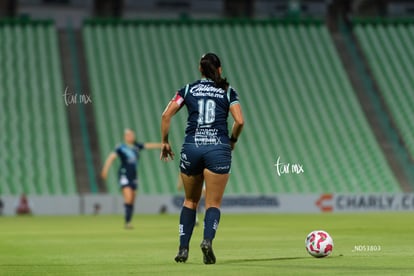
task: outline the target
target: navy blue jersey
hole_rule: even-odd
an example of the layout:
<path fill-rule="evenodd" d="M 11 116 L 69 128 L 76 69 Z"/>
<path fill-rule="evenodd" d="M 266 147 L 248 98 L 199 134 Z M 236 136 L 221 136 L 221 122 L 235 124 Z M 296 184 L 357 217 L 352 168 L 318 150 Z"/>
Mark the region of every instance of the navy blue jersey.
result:
<path fill-rule="evenodd" d="M 119 169 L 119 177 L 126 177 L 130 181 L 137 180 L 137 168 L 139 157 L 139 152 L 144 149 L 144 144 L 135 142 L 133 146 L 130 146 L 124 143 L 116 147 L 115 153 L 116 152 L 121 161 L 121 165 Z"/>
<path fill-rule="evenodd" d="M 173 100 L 181 106 L 186 105 L 188 112 L 187 126 L 186 130 L 185 143 L 190 143 L 198 145 L 206 145 L 229 144 L 227 120 L 230 106 L 239 102 L 237 93 L 231 86 L 226 91 L 215 86 L 213 81 L 209 79 L 201 79 L 180 89 L 176 94 Z"/>

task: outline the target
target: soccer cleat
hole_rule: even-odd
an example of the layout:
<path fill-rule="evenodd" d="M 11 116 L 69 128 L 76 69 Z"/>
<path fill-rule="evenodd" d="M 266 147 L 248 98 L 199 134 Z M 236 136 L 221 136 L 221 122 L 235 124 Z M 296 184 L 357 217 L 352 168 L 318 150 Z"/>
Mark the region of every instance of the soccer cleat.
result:
<path fill-rule="evenodd" d="M 216 262 L 216 258 L 213 251 L 212 246 L 212 241 L 210 240 L 203 240 L 200 246 L 203 254 L 203 262 L 206 264 L 215 264 Z"/>
<path fill-rule="evenodd" d="M 125 225 L 125 229 L 130 230 L 134 229 L 134 228 L 130 223 L 126 223 Z"/>
<path fill-rule="evenodd" d="M 179 250 L 175 258 L 175 260 L 178 264 L 178 262 L 183 263 L 185 263 L 187 261 L 188 257 L 188 250 L 189 252 L 188 248 L 186 248 L 182 247 L 184 248 L 179 248 Z"/>

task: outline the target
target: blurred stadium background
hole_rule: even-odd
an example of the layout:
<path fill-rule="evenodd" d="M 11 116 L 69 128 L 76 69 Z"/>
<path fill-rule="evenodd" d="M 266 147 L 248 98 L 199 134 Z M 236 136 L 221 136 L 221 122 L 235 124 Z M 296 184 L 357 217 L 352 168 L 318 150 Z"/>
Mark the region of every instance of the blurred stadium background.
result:
<path fill-rule="evenodd" d="M 233 172 L 226 191 L 227 197 L 236 199 L 229 203 L 245 208 L 269 205 L 266 211 L 295 211 L 282 206 L 285 201 L 307 198 L 318 208 L 323 200 L 334 200 L 336 194 L 359 195 L 361 204 L 373 210 L 381 209 L 384 195 L 411 195 L 414 185 L 414 7 L 413 1 L 265 0 L 84 0 L 0 0 L 0 197 L 4 202 L 4 214 L 13 214 L 15 201 L 23 193 L 33 201 L 34 214 L 62 214 L 91 213 L 95 203 L 102 204 L 102 213 L 118 213 L 122 207 L 117 184 L 115 164 L 106 183 L 98 176 L 105 157 L 122 139 L 123 128 L 130 127 L 136 130 L 138 141 L 159 141 L 160 116 L 165 105 L 179 88 L 198 77 L 198 60 L 203 52 L 214 51 L 222 58 L 224 74 L 240 94 L 247 124 L 234 155 Z M 178 162 L 160 163 L 158 151 L 143 151 L 139 165 L 140 187 L 138 202 L 148 206 L 136 208 L 138 212 L 157 212 L 163 204 L 171 208 L 182 193 L 176 189 Z M 179 152 L 185 126 L 186 112 L 181 112 L 173 121 L 171 138 L 175 151 Z M 275 165 L 279 157 L 282 162 L 303 165 L 304 173 L 278 175 Z M 307 211 L 309 207 L 304 203 L 299 211 Z M 412 201 L 407 208 L 413 211 L 414 205 Z"/>

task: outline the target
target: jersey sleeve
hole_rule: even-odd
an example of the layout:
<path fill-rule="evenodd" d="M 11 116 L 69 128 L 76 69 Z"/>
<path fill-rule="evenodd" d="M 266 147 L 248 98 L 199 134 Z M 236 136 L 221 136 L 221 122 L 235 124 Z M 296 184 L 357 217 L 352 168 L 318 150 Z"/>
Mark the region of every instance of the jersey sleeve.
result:
<path fill-rule="evenodd" d="M 231 107 L 231 105 L 239 103 L 239 97 L 237 92 L 231 87 L 230 87 L 228 91 L 227 95 L 230 105 Z"/>
<path fill-rule="evenodd" d="M 184 100 L 186 92 L 187 87 L 188 85 L 185 87 L 184 87 L 177 91 L 172 100 L 172 101 L 176 102 L 181 108 L 184 104 Z"/>
<path fill-rule="evenodd" d="M 120 146 L 119 144 L 115 146 L 114 152 L 119 156 L 121 152 L 121 144 Z"/>
<path fill-rule="evenodd" d="M 145 147 L 144 143 L 136 142 L 134 144 L 138 149 L 139 151 L 145 149 Z"/>

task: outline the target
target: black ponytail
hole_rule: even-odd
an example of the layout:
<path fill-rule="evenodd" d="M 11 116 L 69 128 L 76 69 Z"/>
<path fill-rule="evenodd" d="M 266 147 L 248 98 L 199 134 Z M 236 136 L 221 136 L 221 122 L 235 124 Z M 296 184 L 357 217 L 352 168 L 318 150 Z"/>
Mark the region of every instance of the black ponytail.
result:
<path fill-rule="evenodd" d="M 223 90 L 227 90 L 229 86 L 229 83 L 228 83 L 226 78 L 222 78 L 218 70 L 221 66 L 221 64 L 220 60 L 217 55 L 216 55 L 212 53 L 208 53 L 204 55 L 203 55 L 200 61 L 201 72 L 205 77 L 210 79 L 214 82 L 216 87 L 222 88 Z"/>

